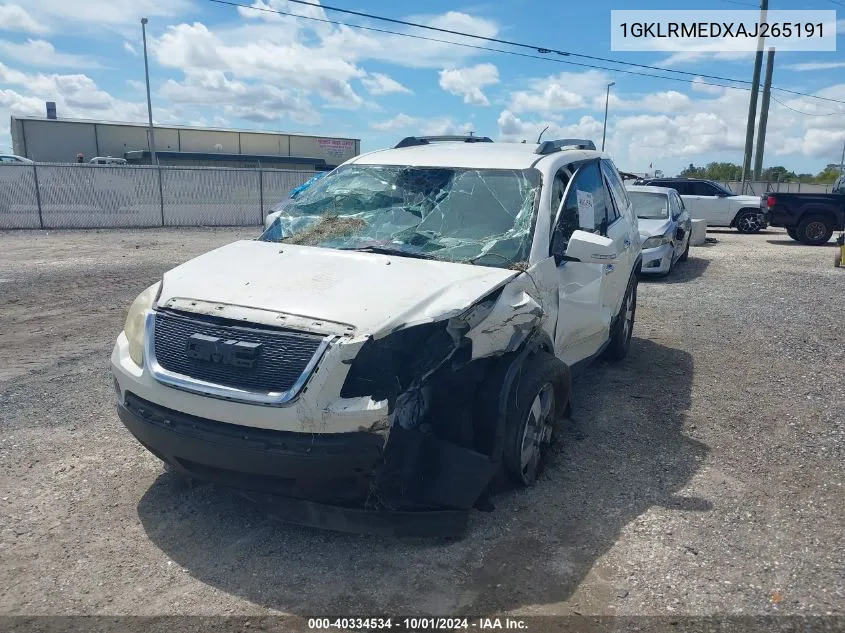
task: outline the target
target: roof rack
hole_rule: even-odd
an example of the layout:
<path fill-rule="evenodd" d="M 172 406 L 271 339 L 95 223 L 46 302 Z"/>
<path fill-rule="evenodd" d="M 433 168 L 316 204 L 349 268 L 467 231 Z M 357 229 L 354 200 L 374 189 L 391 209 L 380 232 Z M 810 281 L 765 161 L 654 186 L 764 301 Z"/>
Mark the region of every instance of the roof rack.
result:
<path fill-rule="evenodd" d="M 570 138 L 564 139 L 550 140 L 542 142 L 534 152 L 539 155 L 547 155 L 566 148 L 572 148 L 592 150 L 597 150 L 593 141 L 585 139 L 578 139 Z"/>
<path fill-rule="evenodd" d="M 414 146 L 424 145 L 436 142 L 464 142 L 469 143 L 484 142 L 486 143 L 493 142 L 491 138 L 487 137 L 454 135 L 447 135 L 443 136 L 410 136 L 403 139 L 394 147 L 395 149 Z"/>

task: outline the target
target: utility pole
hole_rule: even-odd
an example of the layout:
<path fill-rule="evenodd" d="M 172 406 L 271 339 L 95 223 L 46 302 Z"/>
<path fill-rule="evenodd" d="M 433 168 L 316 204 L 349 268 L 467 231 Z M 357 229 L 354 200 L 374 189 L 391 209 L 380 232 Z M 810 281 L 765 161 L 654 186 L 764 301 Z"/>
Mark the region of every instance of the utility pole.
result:
<path fill-rule="evenodd" d="M 604 151 L 605 147 L 605 143 L 607 122 L 608 115 L 609 95 L 610 88 L 615 85 L 615 82 L 611 82 L 607 84 L 606 101 L 604 118 L 603 133 L 601 150 Z"/>
<path fill-rule="evenodd" d="M 748 113 L 742 177 L 742 189 L 741 193 L 745 193 L 745 185 L 751 170 L 751 165 L 758 94 L 763 55 L 764 37 L 758 38 L 758 45 L 754 67 L 750 100 Z M 766 21 L 768 7 L 768 0 L 761 0 L 761 15 L 760 22 L 762 23 Z"/>
<path fill-rule="evenodd" d="M 145 17 L 141 19 L 145 70 L 146 88 L 146 92 L 148 108 L 149 136 L 149 140 L 151 156 L 151 163 L 156 166 L 157 160 L 155 147 L 154 131 L 151 104 L 151 99 L 149 73 L 147 48 L 145 27 L 149 20 Z"/>
<path fill-rule="evenodd" d="M 765 79 L 764 84 L 759 124 L 757 134 L 757 142 L 754 166 L 754 179 L 759 181 L 761 178 L 768 114 L 770 102 L 772 79 L 775 54 L 775 48 L 770 46 L 768 53 Z"/>

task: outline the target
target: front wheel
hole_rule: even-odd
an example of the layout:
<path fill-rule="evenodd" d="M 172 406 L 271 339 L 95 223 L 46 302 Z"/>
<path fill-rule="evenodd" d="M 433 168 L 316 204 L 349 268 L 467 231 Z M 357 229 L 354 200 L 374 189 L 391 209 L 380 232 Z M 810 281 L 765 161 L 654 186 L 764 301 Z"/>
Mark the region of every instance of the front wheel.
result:
<path fill-rule="evenodd" d="M 637 278 L 633 277 L 629 283 L 619 312 L 612 327 L 610 341 L 604 352 L 604 357 L 610 360 L 621 360 L 627 355 L 630 345 L 635 317 L 637 289 Z"/>
<path fill-rule="evenodd" d="M 764 227 L 764 222 L 762 214 L 758 211 L 747 210 L 740 212 L 735 221 L 735 225 L 739 232 L 745 234 L 749 234 L 758 232 Z"/>
<path fill-rule="evenodd" d="M 538 352 L 527 360 L 517 384 L 508 400 L 507 411 L 504 427 L 503 465 L 508 475 L 515 483 L 525 486 L 533 484 L 542 470 L 558 419 L 562 416 L 568 405 L 570 377 L 568 367 L 553 355 L 545 352 Z"/>

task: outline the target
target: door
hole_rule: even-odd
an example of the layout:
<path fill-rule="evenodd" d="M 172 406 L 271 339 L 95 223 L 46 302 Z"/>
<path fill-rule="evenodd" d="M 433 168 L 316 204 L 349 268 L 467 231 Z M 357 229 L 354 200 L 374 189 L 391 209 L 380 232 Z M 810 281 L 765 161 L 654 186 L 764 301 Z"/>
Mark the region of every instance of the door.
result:
<path fill-rule="evenodd" d="M 691 195 L 683 197 L 692 217 L 698 219 L 704 219 L 711 226 L 728 226 L 729 203 L 724 196 L 720 196 L 721 191 L 708 182 L 690 182 Z"/>
<path fill-rule="evenodd" d="M 555 334 L 555 351 L 557 356 L 570 365 L 593 356 L 607 340 L 612 316 L 607 308 L 605 287 L 616 271 L 616 266 L 569 261 L 561 261 L 557 264 L 559 307 L 558 321 Z M 556 177 L 553 190 L 552 205 L 559 199 L 552 239 L 558 244 L 565 244 L 576 229 L 606 233 L 609 228 L 607 207 L 611 202 L 601 174 L 599 159 L 581 163 L 570 179 L 566 170 L 561 170 Z"/>
<path fill-rule="evenodd" d="M 612 264 L 605 265 L 602 302 L 604 310 L 610 314 L 612 319 L 618 312 L 623 300 L 637 253 L 639 237 L 633 208 L 621 179 L 611 161 L 602 158 L 601 167 L 607 199 L 605 220 L 607 229 L 602 233 L 615 242 L 617 258 Z"/>

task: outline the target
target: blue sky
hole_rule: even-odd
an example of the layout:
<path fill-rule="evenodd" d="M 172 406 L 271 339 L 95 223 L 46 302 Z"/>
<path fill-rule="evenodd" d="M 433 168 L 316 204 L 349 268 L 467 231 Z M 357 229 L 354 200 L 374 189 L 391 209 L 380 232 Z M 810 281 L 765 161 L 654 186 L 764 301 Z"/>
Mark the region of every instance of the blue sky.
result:
<path fill-rule="evenodd" d="M 673 174 L 687 164 L 723 160 L 741 162 L 749 92 L 708 86 L 693 77 L 672 81 L 576 66 L 553 61 L 523 58 L 335 26 L 195 0 L 0 0 L 0 151 L 10 151 L 9 115 L 44 114 L 44 100 L 57 101 L 59 117 L 143 121 L 146 117 L 139 18 L 147 15 L 155 121 L 358 137 L 364 150 L 390 145 L 403 136 L 416 133 L 454 133 L 469 130 L 501 140 L 533 140 L 549 124 L 547 136 L 586 136 L 600 143 L 606 83 L 612 81 L 607 147 L 623 170 L 646 171 L 650 165 Z M 460 4 L 436 0 L 422 4 L 381 0 L 333 0 L 336 6 L 546 47 L 705 74 L 751 79 L 752 59 L 746 54 L 706 54 L 651 52 L 614 53 L 610 49 L 610 9 L 675 9 L 678 3 L 657 1 L 521 2 L 514 0 Z M 814 172 L 839 159 L 845 137 L 845 105 L 775 92 L 771 108 L 765 165 L 781 164 L 798 172 Z M 774 85 L 845 101 L 845 8 L 830 0 L 807 0 L 801 8 L 839 10 L 838 52 L 777 53 Z M 438 37 L 434 34 L 290 4 L 285 0 L 259 0 L 254 4 L 301 14 Z M 727 0 L 710 0 L 692 8 L 728 10 L 750 8 Z M 771 9 L 797 8 L 780 0 L 771 0 Z"/>

